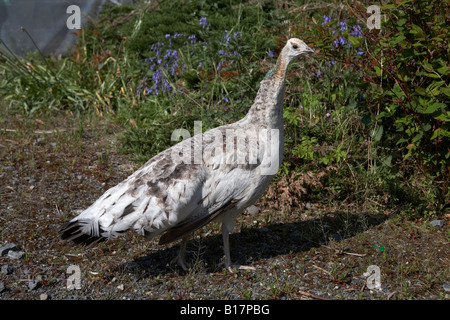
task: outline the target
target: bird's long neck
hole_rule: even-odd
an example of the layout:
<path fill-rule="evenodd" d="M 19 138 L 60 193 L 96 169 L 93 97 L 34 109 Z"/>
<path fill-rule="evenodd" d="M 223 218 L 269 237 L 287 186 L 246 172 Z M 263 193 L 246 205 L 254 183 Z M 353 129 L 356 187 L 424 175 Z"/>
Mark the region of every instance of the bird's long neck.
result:
<path fill-rule="evenodd" d="M 286 70 L 289 63 L 282 51 L 275 65 L 266 75 L 261 84 L 253 105 L 249 111 L 246 117 L 249 121 L 268 128 L 282 128 L 283 124 L 283 101 L 284 95 Z"/>

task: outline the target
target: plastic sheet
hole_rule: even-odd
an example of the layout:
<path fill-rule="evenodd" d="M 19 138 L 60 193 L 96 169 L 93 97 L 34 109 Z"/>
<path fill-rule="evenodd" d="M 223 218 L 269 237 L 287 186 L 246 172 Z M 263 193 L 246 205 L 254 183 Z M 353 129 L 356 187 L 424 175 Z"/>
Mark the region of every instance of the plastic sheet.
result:
<path fill-rule="evenodd" d="M 21 30 L 22 25 L 26 29 L 38 47 L 44 55 L 67 55 L 71 50 L 77 38 L 74 34 L 78 29 L 69 29 L 67 21 L 69 20 L 69 26 L 74 26 L 73 21 L 75 12 L 68 10 L 69 6 L 76 5 L 79 9 L 80 27 L 82 28 L 89 19 L 95 19 L 100 11 L 102 5 L 106 3 L 120 4 L 131 2 L 125 0 L 121 1 L 117 0 L 0 0 L 0 37 L 10 50 L 19 55 L 23 55 L 31 51 L 35 51 L 36 47 L 26 33 Z M 0 45 L 0 51 L 6 52 L 4 45 Z"/>

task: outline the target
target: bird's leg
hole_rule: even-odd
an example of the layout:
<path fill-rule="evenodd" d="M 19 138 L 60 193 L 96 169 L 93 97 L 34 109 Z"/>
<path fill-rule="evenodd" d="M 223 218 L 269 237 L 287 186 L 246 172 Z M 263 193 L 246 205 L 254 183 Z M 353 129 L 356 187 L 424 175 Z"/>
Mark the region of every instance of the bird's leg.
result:
<path fill-rule="evenodd" d="M 175 258 L 171 261 L 172 263 L 175 262 L 185 271 L 189 270 L 188 269 L 186 266 L 185 259 L 185 254 L 188 237 L 183 237 L 181 243 L 179 252 L 176 258 Z"/>
<path fill-rule="evenodd" d="M 223 245 L 225 257 L 224 264 L 226 268 L 230 271 L 231 271 L 231 259 L 229 243 L 229 233 L 227 229 L 226 231 L 224 227 L 222 224 L 222 229 Z"/>
<path fill-rule="evenodd" d="M 222 228 L 222 234 L 224 247 L 224 251 L 225 257 L 224 264 L 228 271 L 233 272 L 233 269 L 248 270 L 256 270 L 254 267 L 250 266 L 236 265 L 231 263 L 231 257 L 229 243 L 229 232 L 227 228 L 226 228 L 223 223 Z"/>

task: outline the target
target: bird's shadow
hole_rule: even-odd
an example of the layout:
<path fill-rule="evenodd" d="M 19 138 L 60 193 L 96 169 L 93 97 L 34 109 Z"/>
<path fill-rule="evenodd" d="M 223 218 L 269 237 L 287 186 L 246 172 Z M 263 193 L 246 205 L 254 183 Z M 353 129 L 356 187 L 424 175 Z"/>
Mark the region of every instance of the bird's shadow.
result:
<path fill-rule="evenodd" d="M 241 226 L 240 232 L 230 233 L 230 241 L 231 257 L 234 263 L 245 265 L 283 255 L 309 251 L 312 248 L 319 247 L 331 241 L 341 241 L 354 236 L 384 222 L 389 216 L 385 214 L 353 213 L 335 211 L 326 213 L 317 218 L 306 219 L 301 221 L 284 223 L 270 223 L 262 227 L 255 226 L 251 227 Z M 172 261 L 178 254 L 179 245 L 172 246 L 153 251 L 132 261 L 126 262 L 118 266 L 119 271 L 133 274 L 138 278 L 154 277 L 161 274 L 176 273 L 181 273 L 185 272 Z M 188 241 L 186 252 L 186 261 L 190 268 L 189 272 L 195 269 L 202 269 L 208 272 L 216 272 L 224 269 L 220 262 L 223 257 L 222 235 L 218 234 Z"/>

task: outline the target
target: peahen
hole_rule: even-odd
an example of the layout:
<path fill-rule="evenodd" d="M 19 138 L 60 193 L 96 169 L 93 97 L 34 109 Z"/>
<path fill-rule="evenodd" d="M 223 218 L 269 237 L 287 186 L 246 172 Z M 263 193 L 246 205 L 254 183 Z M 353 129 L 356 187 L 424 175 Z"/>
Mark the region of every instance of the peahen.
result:
<path fill-rule="evenodd" d="M 128 230 L 133 229 L 149 239 L 161 235 L 159 243 L 166 244 L 182 238 L 180 251 L 175 261 L 185 270 L 185 251 L 187 239 L 190 234 L 212 221 L 222 221 L 222 233 L 225 258 L 224 264 L 229 270 L 232 265 L 230 255 L 229 234 L 234 228 L 236 217 L 261 196 L 280 166 L 283 156 L 283 104 L 286 70 L 289 65 L 296 57 L 315 52 L 299 39 L 293 38 L 288 40 L 281 52 L 275 65 L 266 75 L 261 84 L 253 105 L 245 117 L 239 121 L 216 128 L 182 141 L 152 158 L 144 165 L 125 180 L 108 190 L 96 201 L 79 215 L 61 227 L 61 238 L 80 244 L 91 245 L 117 236 Z"/>

